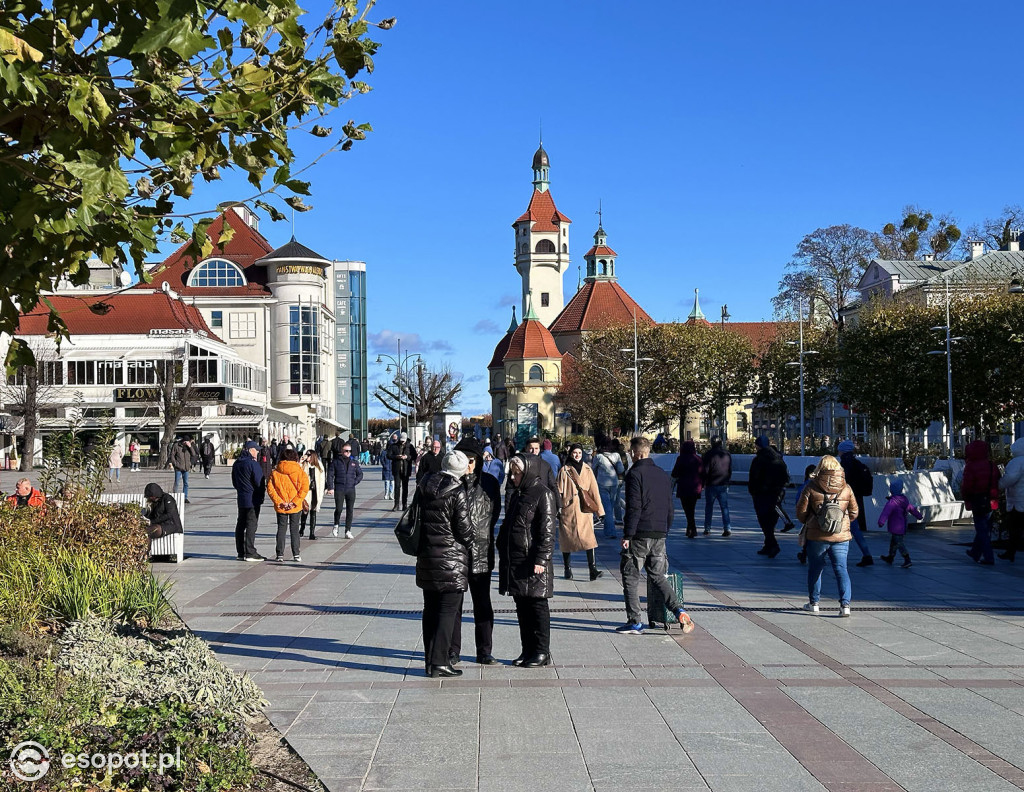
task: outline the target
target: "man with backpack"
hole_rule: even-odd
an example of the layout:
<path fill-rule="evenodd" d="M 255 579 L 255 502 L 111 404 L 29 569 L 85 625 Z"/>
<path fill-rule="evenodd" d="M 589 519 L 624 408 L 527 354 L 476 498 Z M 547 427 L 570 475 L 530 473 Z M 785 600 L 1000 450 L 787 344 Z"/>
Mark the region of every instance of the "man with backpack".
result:
<path fill-rule="evenodd" d="M 212 440 L 212 434 L 207 434 L 200 445 L 199 449 L 201 461 L 205 478 L 209 479 L 210 475 L 215 459 L 216 450 Z"/>
<path fill-rule="evenodd" d="M 787 466 L 781 454 L 771 446 L 767 437 L 762 435 L 755 442 L 758 450 L 751 464 L 748 483 L 748 490 L 752 497 L 753 504 L 759 525 L 764 535 L 764 546 L 756 553 L 773 558 L 782 550 L 775 536 L 775 529 L 779 516 L 775 507 L 781 502 L 790 479 Z"/>
<path fill-rule="evenodd" d="M 839 461 L 844 473 L 846 482 L 850 486 L 855 498 L 858 516 L 856 521 L 851 524 L 851 533 L 862 554 L 862 559 L 855 565 L 859 567 L 873 566 L 873 558 L 863 533 L 867 531 L 864 504 L 864 498 L 873 495 L 873 476 L 869 468 L 862 462 L 855 457 L 855 443 L 851 440 L 844 440 L 839 444 L 838 449 L 840 456 Z"/>

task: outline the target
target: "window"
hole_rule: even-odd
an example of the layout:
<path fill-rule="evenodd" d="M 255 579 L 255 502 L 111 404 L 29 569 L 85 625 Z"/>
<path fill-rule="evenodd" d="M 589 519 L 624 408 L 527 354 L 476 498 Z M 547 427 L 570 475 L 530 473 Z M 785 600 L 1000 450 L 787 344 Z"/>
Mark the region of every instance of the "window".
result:
<path fill-rule="evenodd" d="M 232 262 L 222 259 L 212 259 L 195 268 L 188 282 L 188 286 L 207 287 L 218 287 L 241 286 L 246 285 L 246 280 L 240 269 Z"/>
<path fill-rule="evenodd" d="M 72 385 L 95 385 L 95 361 L 68 361 L 67 366 L 67 384 Z"/>
<path fill-rule="evenodd" d="M 209 384 L 218 382 L 218 358 L 215 353 L 203 348 L 189 344 L 188 349 L 189 358 L 188 365 L 189 376 L 195 384 Z"/>
<path fill-rule="evenodd" d="M 229 314 L 229 336 L 233 339 L 256 338 L 256 312 L 233 312 Z"/>
<path fill-rule="evenodd" d="M 223 328 L 223 312 L 218 310 L 219 311 L 211 311 L 211 328 Z"/>
<path fill-rule="evenodd" d="M 562 253 L 568 253 L 568 249 L 566 244 L 563 243 L 562 246 Z"/>
<path fill-rule="evenodd" d="M 556 249 L 554 244 L 551 240 L 543 239 L 536 244 L 535 253 L 555 253 Z"/>
<path fill-rule="evenodd" d="M 100 361 L 96 363 L 96 383 L 107 385 L 118 385 L 122 384 L 122 361 Z"/>
<path fill-rule="evenodd" d="M 541 307 L 549 307 L 550 301 L 549 293 L 541 293 Z"/>
<path fill-rule="evenodd" d="M 41 362 L 36 364 L 38 372 L 38 385 L 64 385 L 65 366 L 63 362 Z M 14 374 L 7 377 L 7 385 L 12 386 L 26 387 L 27 382 L 25 374 L 25 367 L 19 367 Z"/>
<path fill-rule="evenodd" d="M 320 395 L 320 346 L 319 311 L 317 307 L 293 305 L 289 307 L 289 366 L 290 394 L 295 395 Z"/>
<path fill-rule="evenodd" d="M 600 266 L 600 275 L 607 275 L 607 264 L 606 260 L 600 260 L 599 264 Z"/>
<path fill-rule="evenodd" d="M 543 368 L 539 365 L 534 364 L 530 369 L 529 374 L 529 381 L 543 381 L 544 377 Z"/>
<path fill-rule="evenodd" d="M 127 377 L 126 382 L 130 385 L 150 385 L 157 384 L 156 367 L 156 361 L 152 360 L 129 360 L 127 363 Z"/>

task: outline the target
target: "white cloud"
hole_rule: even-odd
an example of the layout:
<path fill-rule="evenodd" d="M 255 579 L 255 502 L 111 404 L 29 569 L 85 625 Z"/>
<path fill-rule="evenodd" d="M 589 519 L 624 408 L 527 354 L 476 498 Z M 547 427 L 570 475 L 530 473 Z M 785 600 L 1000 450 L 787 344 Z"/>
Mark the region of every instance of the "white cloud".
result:
<path fill-rule="evenodd" d="M 453 348 L 449 342 L 444 340 L 437 340 L 429 341 L 422 339 L 418 333 L 401 333 L 386 329 L 376 333 L 368 333 L 368 341 L 371 352 L 376 353 L 397 354 L 400 340 L 403 357 L 406 352 L 412 353 L 433 351 L 454 352 Z"/>

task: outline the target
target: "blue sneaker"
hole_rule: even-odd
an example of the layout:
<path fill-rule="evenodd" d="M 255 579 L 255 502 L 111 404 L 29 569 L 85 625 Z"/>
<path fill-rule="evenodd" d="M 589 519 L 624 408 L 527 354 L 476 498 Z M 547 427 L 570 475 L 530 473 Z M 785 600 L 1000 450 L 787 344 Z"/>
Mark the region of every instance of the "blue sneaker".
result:
<path fill-rule="evenodd" d="M 617 633 L 626 634 L 634 634 L 639 635 L 644 633 L 644 625 L 641 623 L 627 623 L 615 629 Z"/>

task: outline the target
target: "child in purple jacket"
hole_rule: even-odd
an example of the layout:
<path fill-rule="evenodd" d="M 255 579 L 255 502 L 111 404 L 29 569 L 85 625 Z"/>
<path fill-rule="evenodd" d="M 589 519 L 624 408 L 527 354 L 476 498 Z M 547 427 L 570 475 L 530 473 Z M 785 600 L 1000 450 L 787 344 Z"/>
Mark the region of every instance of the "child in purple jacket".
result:
<path fill-rule="evenodd" d="M 903 541 L 906 531 L 906 516 L 908 512 L 914 515 L 918 520 L 922 520 L 922 513 L 903 495 L 904 485 L 902 479 L 895 479 L 890 484 L 890 495 L 887 503 L 880 515 L 878 523 L 879 527 L 886 526 L 891 536 L 889 554 L 880 557 L 888 564 L 892 565 L 897 548 L 904 560 L 901 568 L 908 568 L 912 565 L 910 556 Z"/>

